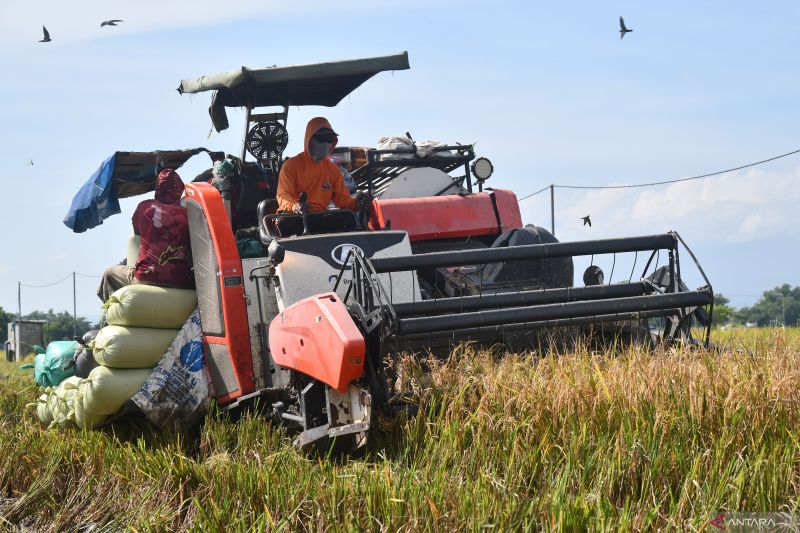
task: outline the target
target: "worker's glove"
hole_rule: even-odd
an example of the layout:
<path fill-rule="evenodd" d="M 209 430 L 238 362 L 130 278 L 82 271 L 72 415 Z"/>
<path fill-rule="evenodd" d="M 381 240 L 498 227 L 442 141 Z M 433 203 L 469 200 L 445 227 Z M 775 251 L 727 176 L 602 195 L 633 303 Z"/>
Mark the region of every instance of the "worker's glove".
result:
<path fill-rule="evenodd" d="M 301 204 L 298 202 L 292 206 L 292 212 L 296 214 L 301 214 L 302 208 L 301 209 Z"/>
<path fill-rule="evenodd" d="M 357 192 L 355 197 L 358 210 L 368 212 L 370 209 L 372 204 L 372 200 L 371 196 L 367 193 L 362 191 Z"/>

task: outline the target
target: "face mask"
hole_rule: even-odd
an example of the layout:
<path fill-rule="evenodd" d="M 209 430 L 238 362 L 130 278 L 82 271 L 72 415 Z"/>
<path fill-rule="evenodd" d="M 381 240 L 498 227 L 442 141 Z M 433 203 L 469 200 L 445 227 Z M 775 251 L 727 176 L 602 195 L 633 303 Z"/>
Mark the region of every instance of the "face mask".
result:
<path fill-rule="evenodd" d="M 309 152 L 311 156 L 315 161 L 319 161 L 326 157 L 330 151 L 333 143 L 321 143 L 312 138 L 309 143 Z"/>

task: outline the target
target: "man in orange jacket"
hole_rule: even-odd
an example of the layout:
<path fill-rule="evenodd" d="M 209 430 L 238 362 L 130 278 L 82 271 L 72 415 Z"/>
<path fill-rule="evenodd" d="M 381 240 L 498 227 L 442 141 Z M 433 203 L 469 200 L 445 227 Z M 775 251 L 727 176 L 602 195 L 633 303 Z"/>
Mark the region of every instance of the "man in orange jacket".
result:
<path fill-rule="evenodd" d="M 316 117 L 309 121 L 306 128 L 303 152 L 286 160 L 283 164 L 279 175 L 277 193 L 279 211 L 284 212 L 299 213 L 301 208 L 298 199 L 302 192 L 307 193 L 307 203 L 309 212 L 324 212 L 332 201 L 336 207 L 357 211 L 369 205 L 367 194 L 359 193 L 353 198 L 344 183 L 342 174 L 337 165 L 328 159 L 338 141 L 338 136 L 331 126 L 328 120 L 322 117 Z"/>

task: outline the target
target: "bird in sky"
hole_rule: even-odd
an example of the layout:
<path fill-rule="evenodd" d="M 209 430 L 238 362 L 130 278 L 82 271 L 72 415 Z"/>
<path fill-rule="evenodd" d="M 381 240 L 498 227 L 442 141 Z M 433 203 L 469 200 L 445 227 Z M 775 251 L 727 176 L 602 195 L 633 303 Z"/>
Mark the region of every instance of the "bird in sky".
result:
<path fill-rule="evenodd" d="M 107 20 L 102 22 L 100 26 L 100 27 L 109 26 L 117 26 L 117 23 L 122 22 L 124 21 L 120 19 L 113 19 L 111 20 Z"/>
<path fill-rule="evenodd" d="M 587 216 L 581 217 L 581 220 L 583 220 L 583 226 L 588 225 L 590 228 L 592 224 L 591 225 L 590 215 L 585 215 Z"/>
<path fill-rule="evenodd" d="M 33 166 L 34 164 L 33 160 L 31 158 L 29 161 L 29 166 Z"/>
<path fill-rule="evenodd" d="M 621 15 L 620 17 L 620 38 L 623 39 L 625 34 L 634 30 L 632 29 L 628 29 L 625 24 L 624 19 Z"/>
<path fill-rule="evenodd" d="M 49 42 L 52 40 L 48 31 L 44 25 L 43 28 L 43 39 L 37 42 Z"/>

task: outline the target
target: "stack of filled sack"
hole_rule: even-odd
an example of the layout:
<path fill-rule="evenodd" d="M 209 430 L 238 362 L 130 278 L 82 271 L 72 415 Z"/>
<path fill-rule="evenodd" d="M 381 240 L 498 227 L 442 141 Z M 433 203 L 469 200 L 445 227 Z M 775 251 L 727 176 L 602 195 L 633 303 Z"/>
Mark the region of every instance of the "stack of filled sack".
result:
<path fill-rule="evenodd" d="M 55 387 L 48 387 L 37 403 L 37 415 L 46 426 L 63 428 L 72 427 L 91 429 L 100 425 L 119 412 L 123 406 L 140 388 L 172 343 L 184 323 L 196 307 L 197 298 L 195 290 L 166 288 L 147 285 L 130 285 L 117 290 L 103 306 L 106 324 L 75 358 L 76 375 L 64 379 Z"/>

